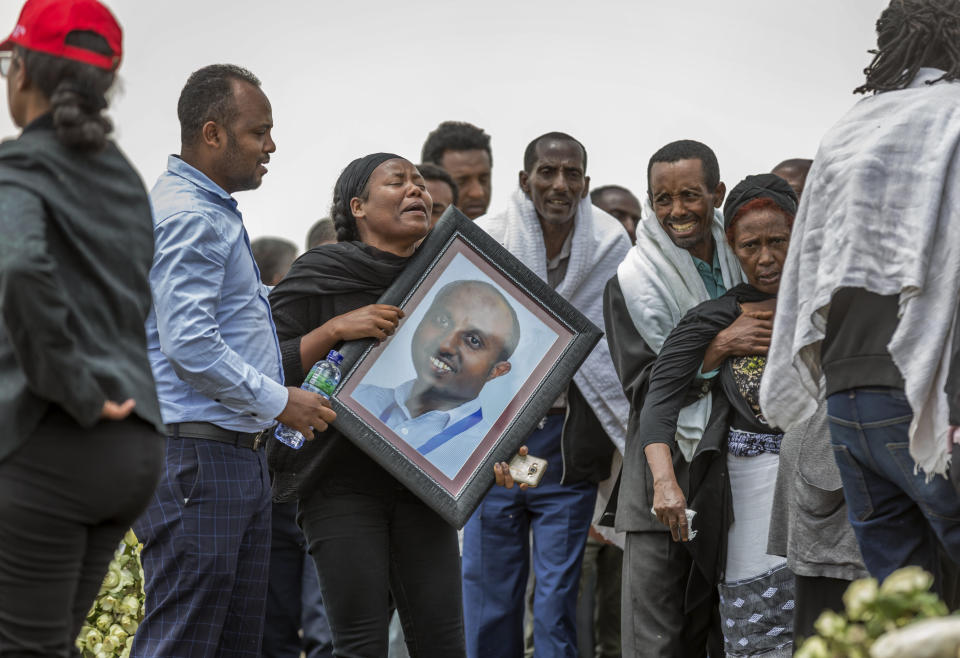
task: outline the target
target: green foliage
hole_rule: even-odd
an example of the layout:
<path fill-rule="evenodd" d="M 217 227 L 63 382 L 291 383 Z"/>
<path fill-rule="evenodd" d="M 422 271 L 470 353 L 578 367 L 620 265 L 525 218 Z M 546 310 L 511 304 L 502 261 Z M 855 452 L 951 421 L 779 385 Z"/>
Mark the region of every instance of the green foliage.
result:
<path fill-rule="evenodd" d="M 143 575 L 139 555 L 142 547 L 132 530 L 128 530 L 116 552 L 94 603 L 87 616 L 76 643 L 84 658 L 128 658 L 134 635 L 144 613 Z"/>
<path fill-rule="evenodd" d="M 922 619 L 941 617 L 948 614 L 947 606 L 930 590 L 934 578 L 919 567 L 905 567 L 889 575 L 880 586 L 873 577 L 852 582 L 843 596 L 845 608 L 844 615 L 825 610 L 815 623 L 816 636 L 807 639 L 796 653 L 794 658 L 869 658 L 870 648 L 881 635 Z"/>

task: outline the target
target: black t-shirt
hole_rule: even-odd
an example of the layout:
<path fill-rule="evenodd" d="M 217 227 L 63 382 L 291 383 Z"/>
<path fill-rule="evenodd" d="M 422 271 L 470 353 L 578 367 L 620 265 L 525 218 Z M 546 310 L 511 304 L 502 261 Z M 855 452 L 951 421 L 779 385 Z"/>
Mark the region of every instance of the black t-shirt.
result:
<path fill-rule="evenodd" d="M 834 293 L 828 314 L 825 336 L 821 344 L 821 360 L 826 382 L 826 395 L 846 390 L 873 386 L 903 389 L 903 379 L 890 354 L 887 347 L 898 325 L 898 295 L 879 295 L 860 288 L 843 288 Z"/>

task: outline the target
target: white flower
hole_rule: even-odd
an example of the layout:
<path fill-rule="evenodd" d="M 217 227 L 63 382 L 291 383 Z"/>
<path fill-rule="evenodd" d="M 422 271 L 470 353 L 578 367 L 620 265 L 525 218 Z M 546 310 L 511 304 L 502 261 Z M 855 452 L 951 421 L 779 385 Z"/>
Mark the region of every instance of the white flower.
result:
<path fill-rule="evenodd" d="M 841 616 L 830 610 L 825 610 L 814 623 L 814 627 L 817 631 L 819 635 L 825 638 L 837 638 L 846 630 L 846 620 Z"/>
<path fill-rule="evenodd" d="M 909 595 L 914 593 L 925 592 L 929 590 L 933 583 L 933 576 L 918 566 L 909 566 L 897 570 L 890 574 L 883 582 L 880 587 L 880 593 L 884 595 Z"/>
<path fill-rule="evenodd" d="M 793 658 L 831 658 L 831 654 L 825 640 L 820 637 L 815 636 L 807 639 L 795 654 Z"/>
<path fill-rule="evenodd" d="M 140 606 L 140 602 L 137 596 L 133 595 L 126 595 L 120 603 L 118 610 L 121 614 L 132 615 L 136 614 Z"/>
<path fill-rule="evenodd" d="M 114 619 L 112 614 L 107 613 L 101 613 L 97 618 L 95 623 L 98 630 L 104 632 L 114 623 Z"/>
<path fill-rule="evenodd" d="M 855 581 L 849 586 L 843 596 L 843 600 L 847 614 L 851 620 L 861 620 L 871 605 L 876 601 L 878 593 L 878 584 L 876 579 L 872 578 L 867 578 Z"/>

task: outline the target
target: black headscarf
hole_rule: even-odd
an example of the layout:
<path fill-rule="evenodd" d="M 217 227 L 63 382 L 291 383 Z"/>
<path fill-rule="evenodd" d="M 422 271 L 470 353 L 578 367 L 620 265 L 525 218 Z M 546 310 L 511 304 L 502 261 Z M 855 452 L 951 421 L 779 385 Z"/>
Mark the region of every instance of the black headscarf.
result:
<path fill-rule="evenodd" d="M 728 229 L 739 210 L 750 201 L 760 198 L 768 198 L 775 202 L 780 208 L 792 215 L 796 214 L 798 199 L 795 192 L 785 180 L 774 174 L 767 173 L 756 175 L 749 175 L 732 189 L 728 195 L 723 209 L 724 221 L 724 228 Z"/>
<path fill-rule="evenodd" d="M 383 163 L 392 159 L 406 159 L 396 154 L 380 152 L 372 154 L 354 160 L 341 172 L 334 189 L 334 199 L 341 199 L 348 204 L 352 198 L 360 196 L 374 170 Z"/>

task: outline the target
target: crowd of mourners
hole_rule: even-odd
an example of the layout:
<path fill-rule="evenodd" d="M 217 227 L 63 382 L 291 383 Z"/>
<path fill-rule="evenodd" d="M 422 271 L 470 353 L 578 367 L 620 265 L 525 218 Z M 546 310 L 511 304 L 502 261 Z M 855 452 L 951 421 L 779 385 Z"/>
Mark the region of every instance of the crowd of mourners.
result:
<path fill-rule="evenodd" d="M 959 0 L 892 0 L 876 22 L 877 44 L 856 104 L 826 133 L 813 160 L 795 158 L 726 186 L 714 150 L 692 139 L 672 140 L 649 157 L 645 182 L 590 187 L 586 146 L 568 133 L 535 136 L 522 154 L 498 153 L 498 166 L 519 167 L 518 184 L 503 208 L 491 207 L 492 137 L 470 123 L 446 121 L 427 136 L 418 159 L 390 153 L 357 154 L 334 183 L 330 214 L 309 228 L 304 249 L 282 238 L 249 239 L 234 192 L 259 188 L 274 150 L 272 106 L 254 73 L 228 63 L 203 66 L 189 76 L 178 99 L 181 145 L 149 192 L 114 140 L 104 111 L 122 55 L 122 28 L 99 0 L 28 0 L 0 55 L 10 114 L 22 133 L 0 145 L 0 418 L 7 429 L 0 438 L 0 656 L 68 656 L 119 540 L 131 526 L 141 543 L 146 612 L 132 643 L 131 656 L 421 658 L 790 656 L 824 610 L 839 610 L 849 582 L 916 564 L 934 575 L 935 590 L 953 610 L 960 606 L 960 469 L 949 468 L 960 417 L 960 8 Z M 493 487 L 459 533 L 336 429 L 328 400 L 299 386 L 312 365 L 349 340 L 389 338 L 404 320 L 402 309 L 378 302 L 445 211 L 460 209 L 602 330 L 605 335 L 521 448 L 554 464 L 537 487 L 515 484 L 505 463 L 493 464 Z M 295 452 L 272 438 L 278 421 L 313 438 Z M 453 415 L 434 410 L 436 427 L 453 423 Z"/>

